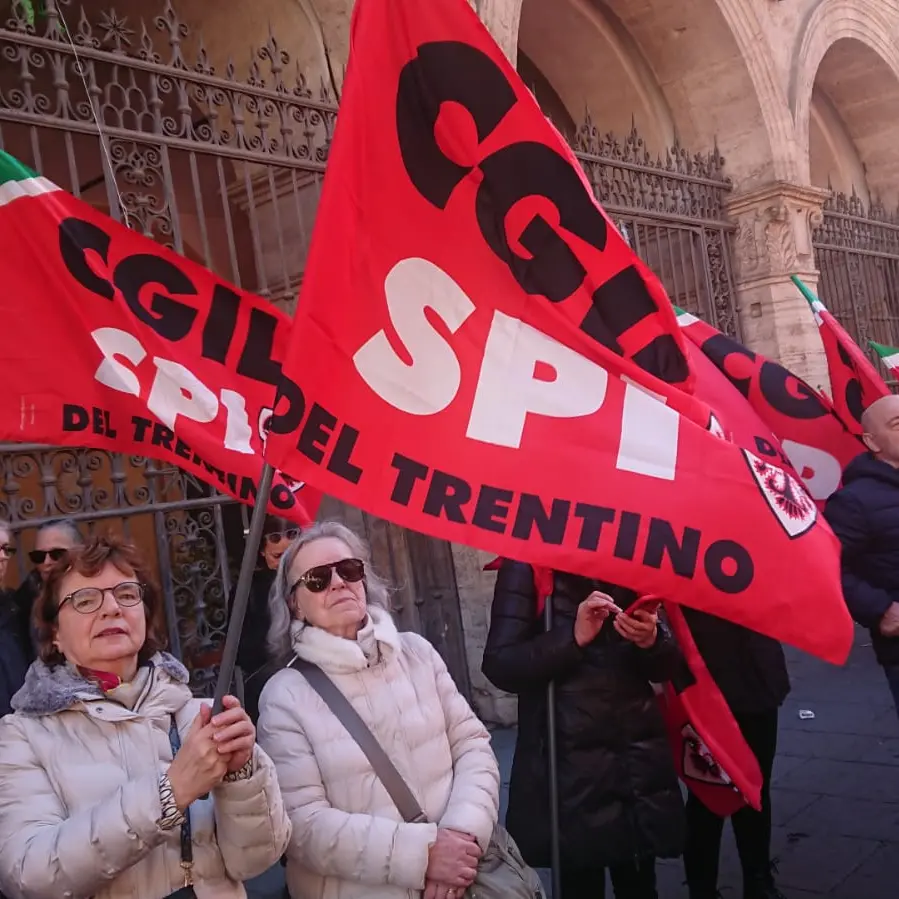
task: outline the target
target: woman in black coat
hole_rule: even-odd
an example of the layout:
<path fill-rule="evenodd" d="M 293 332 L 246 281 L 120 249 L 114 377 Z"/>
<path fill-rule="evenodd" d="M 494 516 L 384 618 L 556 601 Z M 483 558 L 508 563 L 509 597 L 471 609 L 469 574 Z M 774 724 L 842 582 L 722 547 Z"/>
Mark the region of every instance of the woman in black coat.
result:
<path fill-rule="evenodd" d="M 266 643 L 271 619 L 268 604 L 269 592 L 274 580 L 281 556 L 299 532 L 297 526 L 283 518 L 267 515 L 264 524 L 264 533 L 257 566 L 252 579 L 247 610 L 238 650 L 237 661 L 243 680 L 243 704 L 254 723 L 258 720 L 258 703 L 263 687 L 274 671 L 269 664 L 269 655 Z"/>
<path fill-rule="evenodd" d="M 684 665 L 673 638 L 652 612 L 640 610 L 632 618 L 620 613 L 638 598 L 632 591 L 559 571 L 553 574 L 553 630 L 544 632 L 531 566 L 506 560 L 499 569 L 482 672 L 496 687 L 519 696 L 518 734 L 511 776 L 507 826 L 530 866 L 550 866 L 549 797 L 547 767 L 547 685 L 555 682 L 562 887 L 565 899 L 601 899 L 605 892 L 605 869 L 609 867 L 616 899 L 656 899 L 655 858 L 681 855 L 684 833 L 684 811 L 665 725 L 650 682 L 666 682 Z"/>

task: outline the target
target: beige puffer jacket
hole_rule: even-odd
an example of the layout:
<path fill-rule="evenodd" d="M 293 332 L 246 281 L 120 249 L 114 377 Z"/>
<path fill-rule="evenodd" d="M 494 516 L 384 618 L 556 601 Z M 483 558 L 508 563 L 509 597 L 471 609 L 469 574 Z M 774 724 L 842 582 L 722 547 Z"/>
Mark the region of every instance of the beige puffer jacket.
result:
<path fill-rule="evenodd" d="M 418 895 L 424 889 L 429 850 L 439 826 L 472 833 L 485 848 L 497 821 L 500 778 L 488 733 L 459 692 L 439 655 L 428 642 L 416 634 L 398 633 L 388 613 L 372 608 L 368 622 L 354 642 L 311 627 L 294 628 L 294 650 L 303 658 L 319 665 L 350 701 L 405 779 L 432 823 L 406 824 L 361 750 L 300 673 L 292 669 L 281 670 L 267 684 L 261 696 L 258 740 L 274 761 L 293 828 L 287 863 L 288 886 L 293 899 L 402 899 Z"/>
<path fill-rule="evenodd" d="M 0 720 L 0 892 L 18 899 L 161 899 L 183 886 L 179 827 L 165 833 L 156 826 L 161 813 L 158 779 L 173 759 L 168 731 L 173 714 L 183 740 L 201 705 L 187 688 L 188 672 L 172 657 L 161 653 L 152 660 L 153 670 L 133 710 L 112 701 L 66 666 L 31 665 L 24 688 L 14 698 L 15 713 Z M 242 899 L 247 895 L 241 881 L 262 873 L 280 858 L 288 841 L 290 828 L 271 761 L 256 747 L 254 774 L 247 780 L 224 784 L 191 806 L 195 891 L 198 899 Z"/>

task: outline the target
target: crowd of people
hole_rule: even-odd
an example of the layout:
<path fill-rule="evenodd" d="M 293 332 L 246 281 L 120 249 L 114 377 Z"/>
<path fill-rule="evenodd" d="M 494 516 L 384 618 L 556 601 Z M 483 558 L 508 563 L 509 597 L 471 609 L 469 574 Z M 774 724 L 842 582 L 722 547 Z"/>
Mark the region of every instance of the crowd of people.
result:
<path fill-rule="evenodd" d="M 0 892 L 9 899 L 227 899 L 245 896 L 244 882 L 282 860 L 292 899 L 350 899 L 358 897 L 461 899 L 472 894 L 498 830 L 500 774 L 488 731 L 459 692 L 439 654 L 422 636 L 397 631 L 390 612 L 389 587 L 372 569 L 363 540 L 340 523 L 321 522 L 301 531 L 281 519 L 268 519 L 240 648 L 238 686 L 218 713 L 192 695 L 184 666 L 166 652 L 162 597 L 136 546 L 113 534 L 85 536 L 69 521 L 48 522 L 35 533 L 30 572 L 18 588 L 0 593 Z M 690 899 L 713 899 L 718 895 L 718 860 L 724 822 L 690 792 L 684 802 L 654 686 L 674 678 L 683 661 L 678 645 L 656 607 L 630 609 L 638 595 L 624 587 L 563 572 L 551 573 L 552 629 L 543 627 L 533 568 L 505 560 L 498 574 L 482 671 L 491 682 L 519 699 L 519 717 L 506 824 L 526 866 L 547 867 L 551 862 L 546 687 L 554 685 L 562 891 L 564 899 L 602 898 L 609 878 L 616 899 L 657 899 L 656 859 L 683 856 Z M 874 633 L 874 648 L 899 701 L 899 396 L 880 399 L 864 414 L 866 453 L 852 463 L 825 513 L 843 546 L 843 589 L 851 612 Z M 764 778 L 760 811 L 745 806 L 732 820 L 743 873 L 743 899 L 778 899 L 771 848 L 771 773 L 777 747 L 778 713 L 791 687 L 783 651 L 777 642 L 720 619 L 685 608 L 697 647 L 759 763 Z M 383 751 L 419 809 L 406 815 L 393 784 L 343 713 L 309 671 L 322 672 Z M 0 521 L 0 583 L 7 583 L 17 546 L 10 523 Z"/>

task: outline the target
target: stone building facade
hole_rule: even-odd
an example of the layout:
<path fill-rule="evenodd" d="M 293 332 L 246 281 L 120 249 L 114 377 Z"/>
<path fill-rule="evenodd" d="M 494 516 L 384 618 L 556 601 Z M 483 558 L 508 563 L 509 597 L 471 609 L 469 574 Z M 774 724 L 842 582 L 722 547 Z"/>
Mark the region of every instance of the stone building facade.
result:
<path fill-rule="evenodd" d="M 899 2 L 886 0 L 470 0 L 479 15 L 560 130 L 571 140 L 606 207 L 676 300 L 827 390 L 826 367 L 811 313 L 789 280 L 798 273 L 858 338 L 899 344 L 899 62 Z M 0 144 L 91 202 L 236 281 L 289 306 L 300 284 L 348 52 L 352 0 L 256 0 L 252 3 L 211 3 L 207 0 L 119 0 L 114 14 L 104 0 L 47 0 L 32 22 L 19 0 L 0 4 L 0 42 L 6 62 L 0 76 Z M 410 625 L 422 628 L 437 642 L 454 629 L 465 638 L 448 647 L 484 718 L 509 721 L 515 706 L 488 686 L 479 673 L 492 590 L 483 555 L 459 546 L 437 551 L 349 509 L 339 512 L 367 529 L 403 584 Z M 221 567 L 225 544 L 221 516 L 197 525 L 195 488 L 181 481 L 170 504 L 100 506 L 63 497 L 64 480 L 114 463 L 73 461 L 6 448 L 0 502 L 23 530 L 60 511 L 93 517 L 146 511 L 160 547 L 167 532 L 196 543 L 202 530 Z M 109 156 L 104 158 L 91 127 L 98 115 L 108 131 Z M 421 591 L 440 597 L 444 614 L 432 615 Z M 31 489 L 32 507 L 20 500 Z"/>

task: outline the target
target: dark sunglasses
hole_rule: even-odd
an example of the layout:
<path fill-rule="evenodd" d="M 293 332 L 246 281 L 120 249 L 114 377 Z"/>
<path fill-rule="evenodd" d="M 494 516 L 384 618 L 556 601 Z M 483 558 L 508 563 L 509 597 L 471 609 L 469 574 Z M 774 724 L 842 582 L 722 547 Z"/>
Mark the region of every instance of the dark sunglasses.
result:
<path fill-rule="evenodd" d="M 14 556 L 17 550 L 16 546 L 9 544 L 0 544 L 0 553 L 8 557 Z"/>
<path fill-rule="evenodd" d="M 364 564 L 362 560 L 350 558 L 341 560 L 337 562 L 313 567 L 303 574 L 293 585 L 290 590 L 291 594 L 301 585 L 312 593 L 320 593 L 326 590 L 331 584 L 334 570 L 345 583 L 356 583 L 362 581 L 364 577 Z"/>
<path fill-rule="evenodd" d="M 144 588 L 142 584 L 135 582 L 122 582 L 112 588 L 103 588 L 87 587 L 77 590 L 63 598 L 58 607 L 60 609 L 69 601 L 75 611 L 84 614 L 92 614 L 101 608 L 106 593 L 110 593 L 120 607 L 132 607 L 138 605 L 143 600 Z"/>
<path fill-rule="evenodd" d="M 284 540 L 292 541 L 298 537 L 301 532 L 297 529 L 290 529 L 285 531 L 271 532 L 263 536 L 268 545 L 274 545 L 278 544 Z"/>
<path fill-rule="evenodd" d="M 69 550 L 57 548 L 47 550 L 33 550 L 29 552 L 29 558 L 34 565 L 39 565 L 43 563 L 48 555 L 53 562 L 58 561 L 66 557 Z"/>

